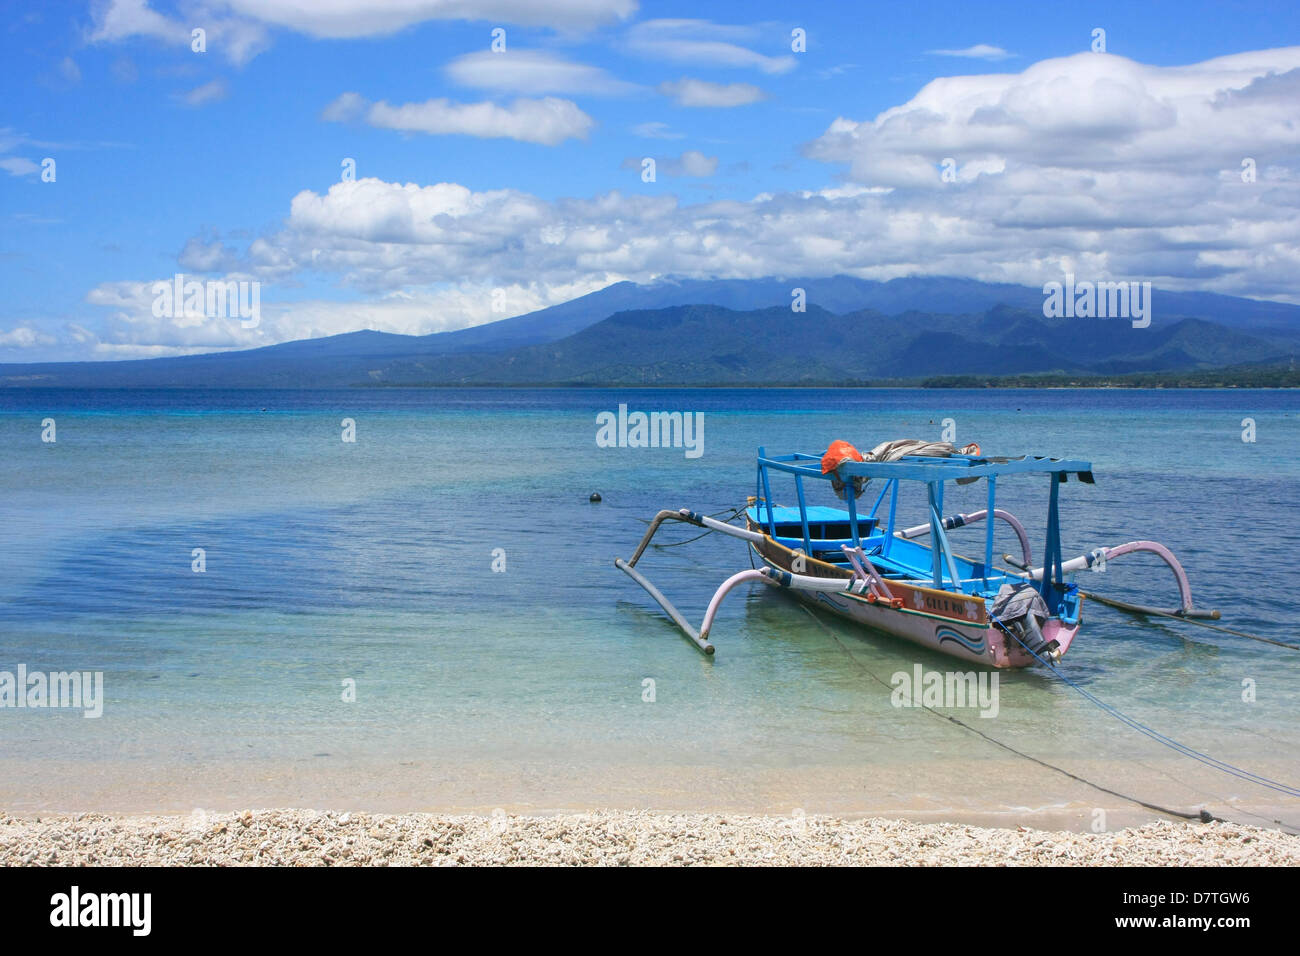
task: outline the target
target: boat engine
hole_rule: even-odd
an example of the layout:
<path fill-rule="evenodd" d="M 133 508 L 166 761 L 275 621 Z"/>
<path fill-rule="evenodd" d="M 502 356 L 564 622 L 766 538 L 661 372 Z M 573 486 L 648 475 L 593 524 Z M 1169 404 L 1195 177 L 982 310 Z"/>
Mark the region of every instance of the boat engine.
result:
<path fill-rule="evenodd" d="M 1056 640 L 1048 641 L 1042 633 L 1041 626 L 1050 616 L 1047 606 L 1037 588 L 1031 583 L 1025 582 L 1018 584 L 1004 584 L 997 594 L 992 611 L 992 616 L 1024 643 L 1031 652 L 1041 658 L 1056 659 L 1055 651 L 1060 647 Z"/>

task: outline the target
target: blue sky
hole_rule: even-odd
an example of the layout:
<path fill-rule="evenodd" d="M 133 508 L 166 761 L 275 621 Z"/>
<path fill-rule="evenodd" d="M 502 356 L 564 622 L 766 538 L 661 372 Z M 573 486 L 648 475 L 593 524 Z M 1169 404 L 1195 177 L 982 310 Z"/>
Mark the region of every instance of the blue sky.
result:
<path fill-rule="evenodd" d="M 420 333 L 480 323 L 564 300 L 625 277 L 644 282 L 664 275 L 949 274 L 1036 284 L 1072 271 L 1299 302 L 1300 10 L 1292 3 L 914 3 L 910 4 L 640 3 L 629 0 L 486 0 L 482 3 L 238 0 L 183 3 L 118 1 L 10 4 L 0 28 L 5 111 L 0 121 L 0 361 L 127 358 L 241 347 L 369 327 Z M 174 275 L 260 282 L 264 319 L 253 329 L 222 316 L 154 316 L 153 283 Z M 340 183 L 343 158 L 356 159 L 356 182 Z M 1250 156 L 1258 179 L 1245 185 L 1236 171 Z M 1106 53 L 1091 52 L 1093 28 L 1106 30 Z M 191 28 L 206 30 L 206 52 L 191 50 Z M 806 52 L 791 51 L 793 29 L 806 30 Z M 489 50 L 495 27 L 505 29 L 505 52 Z M 643 158 L 656 159 L 656 181 L 642 181 Z M 40 162 L 55 159 L 55 182 L 42 182 Z M 943 159 L 952 157 L 956 181 L 942 181 Z"/>

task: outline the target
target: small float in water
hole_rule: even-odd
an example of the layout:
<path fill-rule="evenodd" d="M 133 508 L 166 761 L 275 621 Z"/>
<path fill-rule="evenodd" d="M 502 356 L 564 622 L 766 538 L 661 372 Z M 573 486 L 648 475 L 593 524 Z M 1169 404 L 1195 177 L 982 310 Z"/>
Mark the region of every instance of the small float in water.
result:
<path fill-rule="evenodd" d="M 848 442 L 836 441 L 822 454 L 769 455 L 759 448 L 755 492 L 743 510 L 744 528 L 685 509 L 659 511 L 630 560 L 616 559 L 614 564 L 641 585 L 703 653 L 714 654 L 709 632 L 724 598 L 734 589 L 753 580 L 788 590 L 800 599 L 858 623 L 966 661 L 995 668 L 1013 668 L 1059 661 L 1079 635 L 1085 594 L 1065 576 L 1084 568 L 1104 569 L 1107 562 L 1134 552 L 1154 553 L 1173 571 L 1181 598 L 1178 609 L 1162 610 L 1105 599 L 1105 603 L 1134 612 L 1217 619 L 1219 612 L 1194 609 L 1188 578 L 1174 554 L 1158 542 L 1138 540 L 1064 560 L 1061 553 L 1059 489 L 1072 476 L 1086 485 L 1094 482 L 1091 462 L 1031 456 L 1013 458 L 984 456 L 976 444 L 958 449 L 948 443 L 909 439 L 883 443 L 864 456 Z M 636 567 L 660 527 L 667 521 L 682 522 L 743 539 L 765 566 L 741 571 L 724 581 L 713 596 L 698 631 Z M 1021 521 L 997 506 L 998 480 L 1027 475 L 1046 475 L 1050 483 L 1043 564 L 1035 567 L 1029 537 Z M 943 515 L 944 486 L 950 481 L 965 485 L 982 479 L 987 485 L 987 508 L 968 514 Z M 924 488 L 929 521 L 914 527 L 896 528 L 900 491 L 905 486 Z M 984 522 L 983 557 L 968 558 L 953 551 L 947 532 Z M 994 521 L 1007 523 L 1020 541 L 1021 558 L 1003 554 L 1003 568 L 994 564 Z M 809 505 L 805 482 L 826 480 L 845 503 L 844 508 Z M 798 507 L 774 505 L 772 483 L 776 477 L 792 477 Z M 879 489 L 869 510 L 857 504 L 874 483 Z"/>

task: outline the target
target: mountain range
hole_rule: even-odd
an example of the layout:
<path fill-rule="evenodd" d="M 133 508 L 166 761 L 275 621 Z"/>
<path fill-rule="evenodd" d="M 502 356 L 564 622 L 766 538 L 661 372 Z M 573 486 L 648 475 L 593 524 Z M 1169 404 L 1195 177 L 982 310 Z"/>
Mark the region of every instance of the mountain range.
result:
<path fill-rule="evenodd" d="M 178 357 L 104 362 L 0 364 L 0 386 L 275 388 L 371 385 L 742 385 L 916 382 L 937 376 L 1005 376 L 1056 373 L 1085 376 L 1273 366 L 1289 362 L 1300 344 L 1300 306 L 1204 293 L 1154 292 L 1151 326 L 1137 329 L 1126 319 L 1044 318 L 1041 289 L 952 278 L 905 278 L 881 282 L 838 276 L 824 279 L 665 280 L 645 285 L 623 282 L 550 308 L 468 329 L 422 336 L 362 331 L 247 350 Z M 806 311 L 792 311 L 792 289 L 804 289 Z"/>

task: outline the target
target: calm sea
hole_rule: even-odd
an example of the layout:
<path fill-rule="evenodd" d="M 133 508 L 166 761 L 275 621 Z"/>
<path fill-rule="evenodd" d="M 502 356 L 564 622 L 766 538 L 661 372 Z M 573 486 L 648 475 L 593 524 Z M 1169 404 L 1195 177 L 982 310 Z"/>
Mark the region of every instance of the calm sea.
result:
<path fill-rule="evenodd" d="M 974 390 L 371 390 L 321 391 L 0 391 L 0 671 L 103 671 L 104 714 L 0 708 L 0 808 L 158 810 L 260 806 L 541 810 L 593 806 L 901 814 L 993 820 L 1047 812 L 1067 825 L 1092 826 L 1098 808 L 1119 820 L 1150 815 L 930 714 L 890 705 L 893 673 L 953 669 L 947 659 L 804 610 L 787 596 L 759 586 L 728 599 L 713 633 L 717 657 L 705 660 L 611 561 L 630 554 L 657 509 L 733 510 L 753 491 L 755 450 L 819 452 L 836 437 L 865 448 L 896 437 L 939 438 L 944 419 L 990 454 L 1040 453 L 1092 459 L 1098 484 L 1062 488 L 1066 556 L 1140 537 L 1164 541 L 1185 563 L 1198 605 L 1220 608 L 1225 626 L 1299 643 L 1300 394 L 1282 391 Z M 1191 748 L 1300 785 L 1300 653 L 1177 622 L 1137 619 L 1093 603 L 1062 671 L 1101 699 Z M 1154 803 L 1300 822 L 1300 801 L 1206 768 L 1126 728 L 1049 673 L 1001 674 L 996 718 L 969 708 L 946 711 L 992 739 L 1101 785 Z M 697 622 L 718 583 L 749 564 L 743 543 L 718 535 L 647 554 L 640 567 Z M 597 447 L 596 415 L 619 407 L 704 413 L 703 451 Z M 1128 558 L 1078 578 L 1085 590 L 1171 607 L 1177 601 L 1172 575 L 1154 559 Z M 1027 522 L 1040 554 L 1047 481 L 1005 479 L 1000 501 Z M 947 512 L 982 508 L 983 484 L 948 491 Z M 679 526 L 661 534 L 665 544 L 699 533 Z M 979 529 L 952 534 L 978 552 Z"/>

